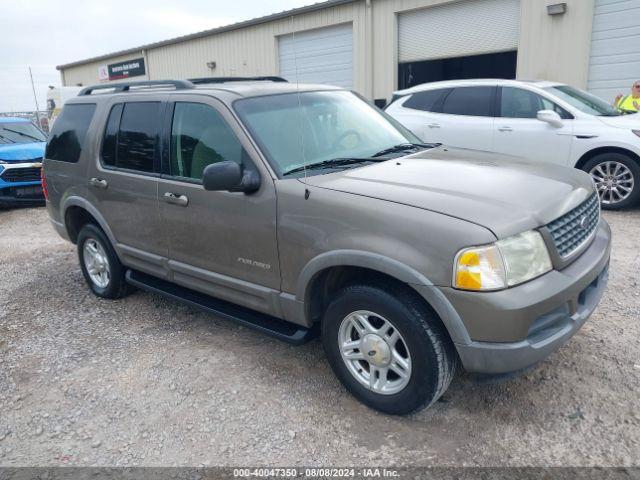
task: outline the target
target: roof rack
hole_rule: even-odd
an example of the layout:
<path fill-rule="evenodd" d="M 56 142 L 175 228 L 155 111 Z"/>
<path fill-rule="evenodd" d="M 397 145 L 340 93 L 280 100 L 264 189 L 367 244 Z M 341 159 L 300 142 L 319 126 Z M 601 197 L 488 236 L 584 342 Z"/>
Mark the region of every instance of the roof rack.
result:
<path fill-rule="evenodd" d="M 78 96 L 83 96 L 90 95 L 99 90 L 112 90 L 112 93 L 128 92 L 133 88 L 137 90 L 139 88 L 168 87 L 173 87 L 177 90 L 193 89 L 195 84 L 187 80 L 155 80 L 153 81 L 144 81 L 120 83 L 106 84 L 90 86 L 83 88 L 78 94 Z"/>
<path fill-rule="evenodd" d="M 188 79 L 188 81 L 195 85 L 215 83 L 237 82 L 248 81 L 261 81 L 284 82 L 288 82 L 285 78 L 277 76 L 257 76 L 253 77 L 208 77 L 196 78 Z"/>

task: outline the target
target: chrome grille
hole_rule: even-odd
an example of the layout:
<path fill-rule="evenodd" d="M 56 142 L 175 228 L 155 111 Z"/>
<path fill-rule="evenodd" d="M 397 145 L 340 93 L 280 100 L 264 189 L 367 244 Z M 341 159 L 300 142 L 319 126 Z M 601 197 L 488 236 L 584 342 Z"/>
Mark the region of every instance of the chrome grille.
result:
<path fill-rule="evenodd" d="M 26 168 L 14 168 L 6 170 L 0 174 L 0 178 L 8 182 L 33 182 L 41 180 L 41 167 L 28 167 Z"/>
<path fill-rule="evenodd" d="M 595 192 L 590 198 L 571 211 L 548 224 L 547 228 L 552 238 L 558 253 L 562 259 L 566 259 L 579 249 L 591 236 L 596 229 L 598 224 L 600 215 L 599 200 L 598 196 Z"/>

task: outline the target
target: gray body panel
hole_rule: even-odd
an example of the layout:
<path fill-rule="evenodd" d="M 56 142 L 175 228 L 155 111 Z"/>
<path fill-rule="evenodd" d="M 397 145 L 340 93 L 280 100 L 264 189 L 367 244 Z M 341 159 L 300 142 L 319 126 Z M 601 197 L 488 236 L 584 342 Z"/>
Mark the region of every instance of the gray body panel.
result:
<path fill-rule="evenodd" d="M 593 184 L 589 175 L 581 171 L 553 165 L 528 163 L 516 158 L 478 151 L 442 147 L 395 160 L 342 172 L 308 178 L 308 183 L 318 187 L 347 192 L 404 204 L 458 218 L 481 225 L 491 230 L 499 239 L 547 224 L 586 200 L 593 191 Z"/>
<path fill-rule="evenodd" d="M 582 291 L 604 272 L 609 255 L 610 232 L 604 220 L 589 247 L 568 266 L 514 288 L 492 293 L 462 292 L 451 287 L 454 257 L 464 247 L 491 243 L 508 236 L 541 227 L 579 205 L 594 192 L 589 176 L 576 170 L 548 165 L 534 165 L 484 152 L 439 148 L 394 160 L 330 174 L 287 179 L 279 178 L 233 111 L 233 101 L 244 96 L 290 93 L 295 85 L 263 83 L 256 85 L 229 85 L 172 93 L 132 93 L 73 99 L 71 103 L 94 102 L 98 104 L 79 163 L 73 164 L 44 159 L 49 193 L 48 210 L 55 229 L 66 238 L 70 237 L 65 214 L 71 206 L 85 209 L 106 232 L 124 266 L 305 326 L 313 324 L 307 307 L 313 292 L 309 286 L 326 268 L 358 266 L 382 273 L 410 286 L 430 304 L 442 320 L 456 346 L 467 370 L 491 373 L 514 370 L 536 362 L 569 338 L 592 312 L 597 300 L 580 311 L 569 312 L 572 326 L 552 335 L 542 349 L 526 339 L 536 319 L 562 306 L 574 304 Z M 144 175 L 104 168 L 98 158 L 108 110 L 114 102 L 136 100 L 198 101 L 216 107 L 240 140 L 261 178 L 261 189 L 251 194 L 207 191 L 200 185 L 161 175 Z M 187 207 L 166 203 L 163 199 L 166 191 L 189 197 Z M 90 178 L 106 179 L 107 189 L 90 186 Z M 301 85 L 301 91 L 328 88 Z"/>

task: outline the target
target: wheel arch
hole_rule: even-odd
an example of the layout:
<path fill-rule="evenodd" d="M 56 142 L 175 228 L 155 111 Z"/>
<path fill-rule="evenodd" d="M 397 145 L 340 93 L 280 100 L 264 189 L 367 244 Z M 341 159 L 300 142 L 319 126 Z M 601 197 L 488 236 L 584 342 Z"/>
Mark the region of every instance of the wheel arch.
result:
<path fill-rule="evenodd" d="M 301 273 L 297 286 L 296 299 L 304 304 L 304 313 L 308 324 L 319 322 L 332 294 L 345 286 L 355 283 L 375 284 L 382 285 L 390 283 L 408 289 L 420 298 L 428 308 L 432 309 L 442 322 L 454 343 L 470 344 L 471 340 L 461 319 L 443 293 L 424 275 L 412 268 L 398 261 L 378 254 L 349 250 L 342 250 L 322 254 L 310 261 Z"/>
<path fill-rule="evenodd" d="M 115 239 L 105 219 L 95 207 L 82 197 L 71 196 L 65 200 L 62 208 L 64 225 L 70 240 L 75 244 L 80 230 L 85 224 L 90 222 L 96 224 L 104 231 L 114 248 L 116 244 Z"/>
<path fill-rule="evenodd" d="M 608 153 L 616 153 L 628 156 L 632 159 L 640 166 L 640 156 L 634 152 L 628 149 L 622 147 L 608 146 L 604 146 L 593 149 L 583 154 L 575 165 L 574 167 L 582 170 L 584 166 L 588 162 L 593 158 L 598 155 Z"/>

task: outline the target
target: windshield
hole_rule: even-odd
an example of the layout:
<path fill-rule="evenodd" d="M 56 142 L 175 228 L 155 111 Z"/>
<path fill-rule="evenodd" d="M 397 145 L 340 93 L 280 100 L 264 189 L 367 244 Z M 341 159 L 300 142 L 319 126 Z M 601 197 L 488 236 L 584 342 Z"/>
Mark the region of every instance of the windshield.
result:
<path fill-rule="evenodd" d="M 387 115 L 352 93 L 345 91 L 320 91 L 274 95 L 237 100 L 234 104 L 235 109 L 256 140 L 278 174 L 282 175 L 298 168 L 338 158 L 368 158 L 386 149 L 402 144 L 419 143 L 419 139 Z M 319 174 L 318 169 L 307 174 Z"/>
<path fill-rule="evenodd" d="M 30 122 L 13 122 L 9 123 L 0 123 L 0 144 L 17 144 L 39 142 L 45 142 L 46 138 L 43 132 L 42 132 Z"/>
<path fill-rule="evenodd" d="M 622 114 L 621 112 L 601 98 L 576 88 L 568 86 L 556 86 L 543 88 L 548 92 L 563 100 L 584 113 L 597 116 L 618 116 Z"/>

